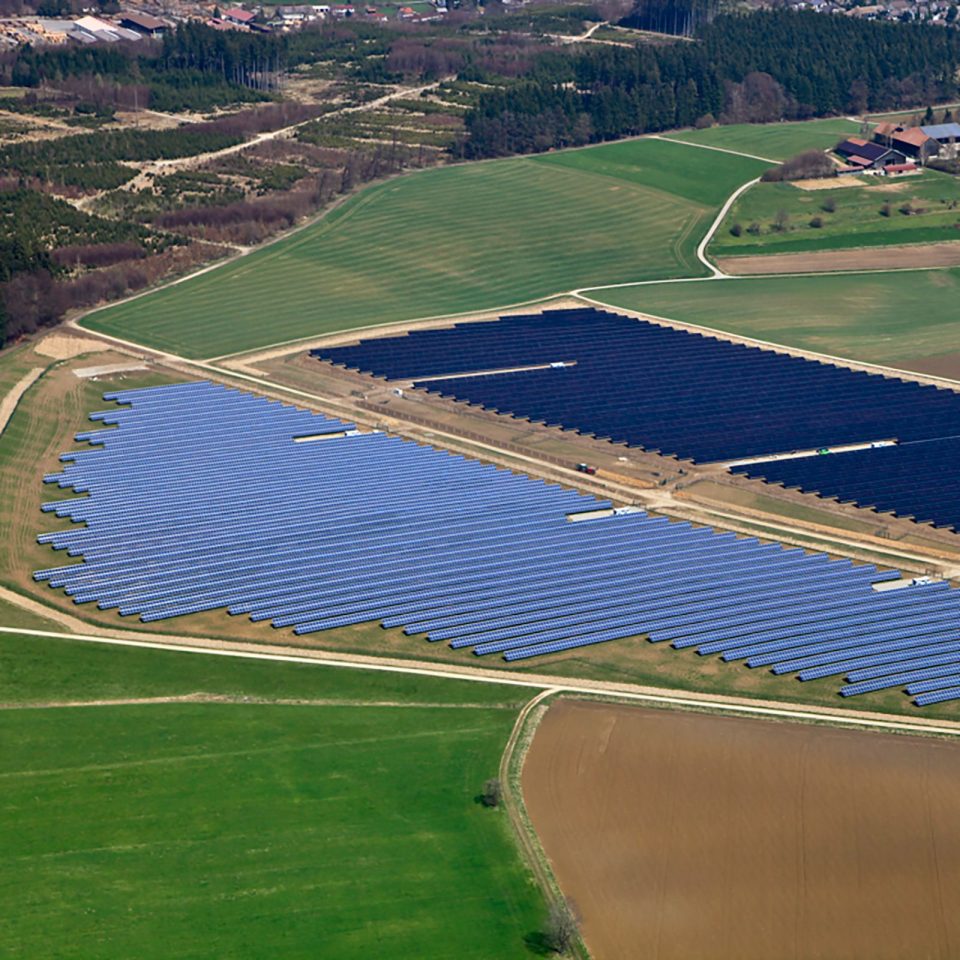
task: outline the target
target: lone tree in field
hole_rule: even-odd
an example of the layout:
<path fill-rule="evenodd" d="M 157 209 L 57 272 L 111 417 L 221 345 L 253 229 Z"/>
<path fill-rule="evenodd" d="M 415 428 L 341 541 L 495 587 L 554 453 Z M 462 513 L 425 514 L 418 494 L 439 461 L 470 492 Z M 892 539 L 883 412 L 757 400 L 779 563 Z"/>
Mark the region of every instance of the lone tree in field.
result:
<path fill-rule="evenodd" d="M 566 953 L 574 943 L 579 931 L 579 916 L 575 905 L 571 898 L 565 896 L 564 900 L 556 901 L 552 904 L 548 915 L 545 936 L 547 946 L 555 952 L 561 954 Z"/>
<path fill-rule="evenodd" d="M 491 778 L 485 782 L 482 795 L 482 801 L 485 806 L 493 808 L 498 807 L 502 800 L 502 784 L 499 778 Z"/>

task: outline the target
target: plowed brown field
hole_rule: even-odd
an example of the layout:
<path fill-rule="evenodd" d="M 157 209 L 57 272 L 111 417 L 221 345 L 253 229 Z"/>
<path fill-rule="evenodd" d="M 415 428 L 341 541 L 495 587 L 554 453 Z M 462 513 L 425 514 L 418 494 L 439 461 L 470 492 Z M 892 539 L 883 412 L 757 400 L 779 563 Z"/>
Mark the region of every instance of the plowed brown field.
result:
<path fill-rule="evenodd" d="M 960 261 L 960 243 L 953 241 L 939 243 L 915 244 L 841 249 L 748 256 L 716 257 L 716 263 L 720 269 L 731 275 L 760 275 L 891 269 L 917 269 L 959 265 Z"/>
<path fill-rule="evenodd" d="M 521 777 L 526 806 L 563 889 L 582 911 L 585 942 L 597 960 L 951 960 L 960 954 L 960 745 L 927 739 L 563 700 L 549 709 L 533 740 Z"/>

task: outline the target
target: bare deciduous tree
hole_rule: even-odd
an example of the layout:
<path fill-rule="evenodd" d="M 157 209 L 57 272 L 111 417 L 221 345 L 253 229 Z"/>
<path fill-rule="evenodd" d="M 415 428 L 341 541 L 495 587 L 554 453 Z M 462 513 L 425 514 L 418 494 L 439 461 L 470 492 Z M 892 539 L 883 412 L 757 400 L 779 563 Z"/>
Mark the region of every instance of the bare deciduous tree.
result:
<path fill-rule="evenodd" d="M 574 943 L 578 935 L 580 918 L 575 904 L 571 898 L 566 897 L 551 904 L 545 934 L 547 945 L 555 952 L 561 954 L 567 953 Z"/>

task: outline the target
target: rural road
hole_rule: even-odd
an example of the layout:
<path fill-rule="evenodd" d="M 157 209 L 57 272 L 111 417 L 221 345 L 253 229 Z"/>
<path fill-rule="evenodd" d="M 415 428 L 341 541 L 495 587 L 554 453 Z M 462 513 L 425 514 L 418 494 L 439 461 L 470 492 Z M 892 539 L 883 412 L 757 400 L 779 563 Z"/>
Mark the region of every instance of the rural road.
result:
<path fill-rule="evenodd" d="M 566 677 L 540 674 L 522 674 L 485 668 L 457 667 L 426 661 L 405 661 L 383 657 L 340 654 L 305 649 L 293 654 L 287 648 L 255 644 L 238 645 L 207 638 L 131 639 L 90 634 L 76 634 L 0 626 L 0 633 L 214 656 L 422 676 L 434 676 L 453 680 L 521 687 L 549 692 L 603 697 L 680 709 L 717 711 L 738 715 L 876 729 L 919 735 L 960 736 L 960 723 L 905 717 L 899 718 L 863 711 L 797 705 L 764 700 L 708 694 L 686 694 L 680 691 L 646 687 L 634 684 L 571 679 Z"/>

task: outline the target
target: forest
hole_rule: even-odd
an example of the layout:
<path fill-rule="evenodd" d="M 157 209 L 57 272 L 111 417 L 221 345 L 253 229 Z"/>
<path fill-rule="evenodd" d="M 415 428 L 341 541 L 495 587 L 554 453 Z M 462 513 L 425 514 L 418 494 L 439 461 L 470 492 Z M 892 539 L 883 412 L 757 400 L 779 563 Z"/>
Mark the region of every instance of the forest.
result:
<path fill-rule="evenodd" d="M 467 118 L 468 156 L 493 157 L 602 141 L 666 129 L 723 122 L 762 122 L 917 106 L 956 98 L 960 53 L 960 32 L 936 26 L 861 21 L 845 17 L 830 17 L 807 11 L 774 10 L 716 16 L 697 31 L 698 42 L 633 47 L 601 46 L 572 53 L 565 50 L 543 53 L 523 82 L 485 93 Z"/>
<path fill-rule="evenodd" d="M 537 152 L 681 127 L 805 118 L 920 106 L 957 99 L 960 31 L 918 24 L 881 23 L 781 10 L 719 14 L 715 0 L 641 0 L 623 23 L 693 36 L 693 40 L 559 46 L 544 35 L 549 30 L 576 32 L 584 22 L 611 18 L 589 5 L 490 11 L 487 16 L 413 29 L 402 24 L 330 23 L 278 36 L 216 31 L 199 24 L 182 24 L 161 41 L 20 50 L 0 54 L 0 82 L 27 88 L 26 96 L 3 98 L 6 109 L 69 116 L 70 122 L 110 122 L 115 109 L 203 110 L 220 103 L 243 109 L 167 129 L 108 128 L 49 139 L 10 141 L 0 148 L 0 204 L 6 212 L 7 233 L 0 240 L 0 342 L 58 320 L 65 310 L 114 298 L 227 253 L 224 244 L 256 244 L 319 210 L 362 183 L 423 164 Z M 293 139 L 267 144 L 192 172 L 159 178 L 143 190 L 123 190 L 143 162 L 209 153 L 295 123 L 306 123 Z M 433 101 L 399 100 L 393 114 L 326 115 L 344 101 L 358 103 L 382 95 L 384 82 L 426 82 L 441 79 Z M 295 70 L 335 80 L 334 89 L 310 102 L 284 98 L 284 83 Z M 105 194 L 94 208 L 103 215 L 80 222 L 50 192 L 73 198 Z M 110 223 L 139 224 L 137 234 L 107 228 Z M 404 111 L 426 118 L 410 124 L 396 115 Z M 37 210 L 27 207 L 26 194 L 39 196 Z"/>

